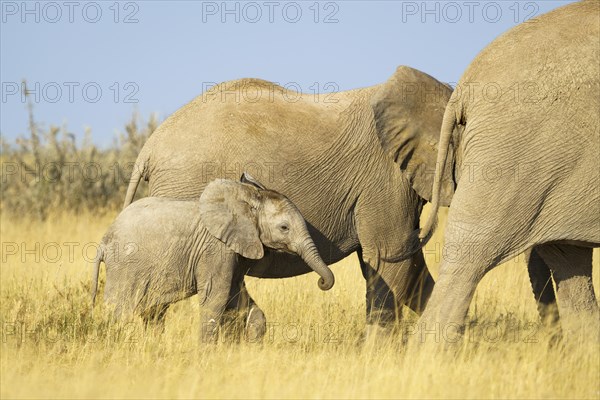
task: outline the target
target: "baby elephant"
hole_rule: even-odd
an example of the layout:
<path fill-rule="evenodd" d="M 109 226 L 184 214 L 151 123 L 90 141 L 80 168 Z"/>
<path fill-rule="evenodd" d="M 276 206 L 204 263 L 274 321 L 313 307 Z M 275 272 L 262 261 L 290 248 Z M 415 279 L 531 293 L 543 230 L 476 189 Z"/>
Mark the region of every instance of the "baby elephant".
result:
<path fill-rule="evenodd" d="M 198 293 L 201 306 L 201 340 L 209 342 L 216 341 L 219 324 L 231 291 L 239 288 L 245 273 L 252 264 L 263 257 L 266 247 L 273 250 L 297 254 L 321 277 L 318 283 L 322 290 L 329 290 L 334 284 L 334 275 L 320 257 L 300 212 L 291 201 L 281 194 L 267 189 L 244 172 L 240 182 L 218 179 L 208 184 L 198 201 L 186 201 L 152 197 L 139 200 L 122 211 L 103 237 L 95 264 L 92 301 L 96 298 L 100 262 L 104 260 L 106 267 L 105 302 L 116 305 L 115 314 L 138 314 L 147 322 L 161 319 L 170 304 Z"/>

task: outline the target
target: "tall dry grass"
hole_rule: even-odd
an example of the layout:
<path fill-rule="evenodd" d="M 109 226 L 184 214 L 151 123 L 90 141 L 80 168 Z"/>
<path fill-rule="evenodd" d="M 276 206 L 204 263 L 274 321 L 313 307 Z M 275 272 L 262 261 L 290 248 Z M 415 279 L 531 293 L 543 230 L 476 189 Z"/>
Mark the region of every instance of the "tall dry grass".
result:
<path fill-rule="evenodd" d="M 198 305 L 195 297 L 177 304 L 169 310 L 164 334 L 144 330 L 140 322 L 113 322 L 104 305 L 98 305 L 92 317 L 90 306 L 90 283 L 91 265 L 84 259 L 94 257 L 93 247 L 84 255 L 85 244 L 97 242 L 116 213 L 101 216 L 85 211 L 78 214 L 49 215 L 46 221 L 1 216 L 2 266 L 0 270 L 0 322 L 2 326 L 0 364 L 1 398 L 385 398 L 600 398 L 600 353 L 597 344 L 584 341 L 576 343 L 554 342 L 552 332 L 536 329 L 538 318 L 522 260 L 507 263 L 488 274 L 478 289 L 468 319 L 477 322 L 457 351 L 444 353 L 427 347 L 407 350 L 399 340 L 378 347 L 362 346 L 359 339 L 364 327 L 364 302 L 365 286 L 354 255 L 332 267 L 338 280 L 330 292 L 322 292 L 316 287 L 314 274 L 283 280 L 248 279 L 249 290 L 265 312 L 270 323 L 264 343 L 220 343 L 212 348 L 199 345 Z M 436 277 L 442 225 L 426 250 L 431 271 Z M 599 288 L 598 252 L 594 252 L 594 285 Z M 415 321 L 414 315 L 406 311 L 406 321 Z M 498 341 L 494 332 L 503 333 Z"/>

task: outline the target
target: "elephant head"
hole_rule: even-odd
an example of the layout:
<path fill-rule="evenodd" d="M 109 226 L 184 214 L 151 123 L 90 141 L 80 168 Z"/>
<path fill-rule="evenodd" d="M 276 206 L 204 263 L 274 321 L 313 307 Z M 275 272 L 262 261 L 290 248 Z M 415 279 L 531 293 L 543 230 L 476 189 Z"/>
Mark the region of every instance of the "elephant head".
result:
<path fill-rule="evenodd" d="M 371 103 L 374 112 L 377 134 L 384 149 L 401 168 L 419 196 L 428 201 L 432 201 L 432 194 L 438 151 L 440 132 L 446 106 L 453 92 L 451 87 L 420 71 L 401 65 L 393 75 L 372 98 Z M 454 192 L 453 159 L 454 153 L 451 143 L 443 172 L 440 193 L 440 204 L 448 206 Z"/>
<path fill-rule="evenodd" d="M 263 245 L 269 248 L 299 255 L 309 267 L 320 275 L 319 286 L 322 290 L 328 290 L 334 285 L 334 275 L 318 254 L 316 247 L 309 233 L 304 219 L 294 204 L 281 194 L 267 189 L 245 172 L 240 182 L 218 179 L 208 184 L 200 198 L 200 213 L 203 224 L 210 233 L 224 243 L 228 248 L 248 259 L 261 259 L 264 255 Z"/>

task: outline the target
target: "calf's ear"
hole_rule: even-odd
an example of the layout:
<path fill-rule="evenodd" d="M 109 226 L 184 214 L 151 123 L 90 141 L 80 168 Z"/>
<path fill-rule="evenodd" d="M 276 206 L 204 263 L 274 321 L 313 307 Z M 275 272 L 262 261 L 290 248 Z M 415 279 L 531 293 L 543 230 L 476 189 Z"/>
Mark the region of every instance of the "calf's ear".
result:
<path fill-rule="evenodd" d="M 264 190 L 266 190 L 266 187 L 259 182 L 259 181 L 252 177 L 249 173 L 245 172 L 244 171 L 240 179 L 240 182 L 254 186 L 259 189 Z"/>
<path fill-rule="evenodd" d="M 227 247 L 246 258 L 253 259 L 261 259 L 264 255 L 264 248 L 260 239 L 256 211 L 252 204 L 258 204 L 260 196 L 257 189 L 248 185 L 228 180 L 219 179 L 209 183 L 200 197 L 200 217 L 203 224 L 212 235 L 224 243 Z"/>

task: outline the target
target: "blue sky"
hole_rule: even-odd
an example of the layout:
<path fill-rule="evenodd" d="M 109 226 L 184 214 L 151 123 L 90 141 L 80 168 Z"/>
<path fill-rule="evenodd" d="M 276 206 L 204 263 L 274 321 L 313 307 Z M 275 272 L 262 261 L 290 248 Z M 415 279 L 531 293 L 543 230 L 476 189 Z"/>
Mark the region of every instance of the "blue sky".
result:
<path fill-rule="evenodd" d="M 161 120 L 200 93 L 207 84 L 245 77 L 256 77 L 289 85 L 307 92 L 351 89 L 384 82 L 399 65 L 409 65 L 447 82 L 456 82 L 466 67 L 479 51 L 501 33 L 529 17 L 541 14 L 572 1 L 322 1 L 262 1 L 250 2 L 228 1 L 128 1 L 61 2 L 1 1 L 0 58 L 2 88 L 0 133 L 10 141 L 27 132 L 27 112 L 19 91 L 21 79 L 26 79 L 30 88 L 38 91 L 34 101 L 36 119 L 45 126 L 66 124 L 80 139 L 86 127 L 91 127 L 95 143 L 109 145 L 136 109 L 145 119 L 154 111 Z"/>

